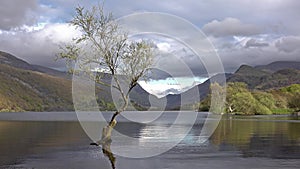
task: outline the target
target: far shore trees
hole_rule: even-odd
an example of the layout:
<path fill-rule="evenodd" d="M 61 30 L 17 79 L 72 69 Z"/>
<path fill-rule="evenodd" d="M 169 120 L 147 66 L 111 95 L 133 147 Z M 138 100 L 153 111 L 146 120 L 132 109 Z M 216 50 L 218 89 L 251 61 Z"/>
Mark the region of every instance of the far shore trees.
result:
<path fill-rule="evenodd" d="M 248 115 L 257 115 L 280 114 L 289 114 L 293 112 L 300 112 L 300 84 L 295 84 L 285 87 L 278 89 L 271 89 L 266 91 L 258 90 L 250 90 L 245 83 L 241 82 L 228 82 L 226 88 L 226 108 L 221 112 L 233 114 Z M 211 93 L 204 100 L 202 100 L 198 106 L 200 111 L 210 111 Z M 219 91 L 225 91 L 225 87 L 221 87 L 217 84 L 211 84 L 210 88 Z"/>
<path fill-rule="evenodd" d="M 296 93 L 298 94 L 293 96 L 292 97 L 289 101 L 288 103 L 290 108 L 291 108 L 296 112 L 300 112 L 300 93 Z"/>

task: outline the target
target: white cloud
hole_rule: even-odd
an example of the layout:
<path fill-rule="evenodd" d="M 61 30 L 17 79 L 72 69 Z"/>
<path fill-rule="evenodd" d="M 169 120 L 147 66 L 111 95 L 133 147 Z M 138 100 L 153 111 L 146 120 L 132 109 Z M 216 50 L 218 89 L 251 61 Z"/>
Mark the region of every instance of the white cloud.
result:
<path fill-rule="evenodd" d="M 67 24 L 48 24 L 44 26 L 44 28 L 40 27 L 36 28 L 33 27 L 22 30 L 6 32 L 2 32 L 0 35 L 0 50 L 8 52 L 13 54 L 33 64 L 38 64 L 51 67 L 59 67 L 63 66 L 63 62 L 55 62 L 55 55 L 59 50 L 59 44 L 70 41 L 74 36 L 78 35 L 78 32 L 72 27 Z"/>
<path fill-rule="evenodd" d="M 299 52 L 300 48 L 300 37 L 293 36 L 289 36 L 287 37 L 283 37 L 278 40 L 277 40 L 275 44 L 279 51 L 285 52 L 289 53 L 294 52 L 298 50 Z"/>
<path fill-rule="evenodd" d="M 246 36 L 258 34 L 261 32 L 261 29 L 258 27 L 254 25 L 250 24 L 245 24 L 243 23 L 239 20 L 235 18 L 226 18 L 222 21 L 214 20 L 207 24 L 202 27 L 203 31 L 209 35 L 216 36 L 214 37 L 231 36 Z"/>
<path fill-rule="evenodd" d="M 167 43 L 163 42 L 165 43 L 160 43 L 156 44 L 159 50 L 163 52 L 169 52 L 171 49 L 171 45 L 168 43 Z"/>

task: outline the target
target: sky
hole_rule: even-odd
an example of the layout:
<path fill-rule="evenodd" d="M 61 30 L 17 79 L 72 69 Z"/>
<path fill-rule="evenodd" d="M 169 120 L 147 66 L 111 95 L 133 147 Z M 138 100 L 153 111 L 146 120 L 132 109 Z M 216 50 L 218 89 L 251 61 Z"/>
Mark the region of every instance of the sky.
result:
<path fill-rule="evenodd" d="M 294 0 L 203 0 L 162 0 L 158 1 L 152 0 L 105 0 L 105 10 L 113 13 L 116 18 L 134 13 L 145 12 L 161 12 L 171 14 L 185 19 L 193 24 L 204 32 L 207 37 L 215 47 L 227 72 L 231 72 L 237 69 L 241 64 L 247 64 L 252 66 L 266 64 L 276 61 L 284 60 L 291 61 L 300 61 L 300 0 Z M 67 24 L 74 14 L 74 10 L 79 4 L 88 7 L 96 4 L 100 1 L 90 0 L 0 0 L 0 50 L 10 53 L 32 64 L 36 64 L 58 69 L 63 69 L 64 65 L 63 61 L 54 61 L 55 55 L 59 50 L 58 45 L 67 42 L 79 32 Z M 183 49 L 169 49 L 173 42 L 163 41 L 158 46 L 163 50 L 181 53 Z M 193 56 L 186 54 L 186 58 L 195 69 L 202 66 L 193 65 Z"/>

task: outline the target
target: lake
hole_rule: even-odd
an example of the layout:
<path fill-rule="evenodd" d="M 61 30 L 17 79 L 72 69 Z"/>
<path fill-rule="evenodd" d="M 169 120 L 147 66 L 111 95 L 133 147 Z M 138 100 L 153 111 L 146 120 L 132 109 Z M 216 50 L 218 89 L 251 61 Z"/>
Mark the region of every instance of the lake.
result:
<path fill-rule="evenodd" d="M 297 117 L 279 116 L 223 116 L 216 130 L 209 140 L 201 144 L 196 141 L 199 137 L 200 132 L 203 125 L 203 118 L 206 118 L 205 113 L 199 113 L 196 122 L 187 135 L 179 144 L 167 151 L 157 156 L 142 159 L 124 157 L 114 154 L 115 168 L 120 169 L 130 169 L 134 168 L 145 169 L 191 169 L 195 168 L 208 169 L 214 168 L 225 169 L 248 169 L 253 168 L 270 169 L 299 168 L 300 164 L 300 121 Z M 86 134 L 81 127 L 74 112 L 65 112 L 37 113 L 30 112 L 26 113 L 0 113 L 0 168 L 27 168 L 50 169 L 70 168 L 75 169 L 96 169 L 111 169 L 112 165 L 107 155 L 103 154 L 101 147 L 89 145 L 92 141 Z M 155 137 L 158 149 L 163 149 L 164 142 L 172 142 L 168 137 L 159 133 L 164 131 L 177 115 L 176 112 L 168 112 L 162 116 L 159 123 L 149 124 L 145 124 L 131 123 L 123 117 L 119 117 L 116 129 L 119 132 L 137 138 L 140 142 Z M 129 144 L 124 141 L 113 134 L 113 145 L 119 147 Z M 180 135 L 183 129 L 187 127 L 187 124 L 176 124 L 178 129 L 173 133 L 166 133 L 172 136 Z M 138 112 L 130 112 L 134 116 L 138 116 Z M 105 118 L 109 118 L 110 114 L 104 113 Z"/>

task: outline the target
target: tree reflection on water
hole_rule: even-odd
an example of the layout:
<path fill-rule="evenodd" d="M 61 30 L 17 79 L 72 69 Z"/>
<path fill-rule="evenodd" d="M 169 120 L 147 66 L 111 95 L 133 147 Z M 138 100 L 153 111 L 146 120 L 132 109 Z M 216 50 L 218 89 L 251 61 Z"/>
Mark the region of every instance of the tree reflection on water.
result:
<path fill-rule="evenodd" d="M 115 167 L 116 159 L 113 153 L 112 152 L 110 146 L 111 148 L 111 142 L 105 142 L 107 143 L 103 143 L 102 146 L 102 151 L 105 156 L 107 156 L 111 164 L 112 169 L 113 169 L 117 168 Z"/>

